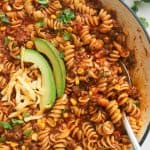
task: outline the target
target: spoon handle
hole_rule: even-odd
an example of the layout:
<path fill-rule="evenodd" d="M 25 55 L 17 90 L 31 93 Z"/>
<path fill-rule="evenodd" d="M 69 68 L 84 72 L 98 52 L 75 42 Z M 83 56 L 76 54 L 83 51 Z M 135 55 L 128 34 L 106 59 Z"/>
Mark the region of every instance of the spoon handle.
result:
<path fill-rule="evenodd" d="M 141 150 L 140 146 L 135 136 L 135 134 L 134 134 L 132 129 L 127 118 L 125 113 L 123 111 L 123 123 L 127 133 L 129 137 L 134 149 L 137 150 Z"/>

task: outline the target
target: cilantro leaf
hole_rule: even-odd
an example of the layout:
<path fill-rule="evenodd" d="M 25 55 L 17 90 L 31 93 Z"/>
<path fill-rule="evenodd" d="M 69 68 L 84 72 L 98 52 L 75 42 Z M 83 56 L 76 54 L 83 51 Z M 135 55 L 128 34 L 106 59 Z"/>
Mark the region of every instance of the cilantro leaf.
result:
<path fill-rule="evenodd" d="M 5 142 L 6 138 L 4 135 L 1 135 L 0 138 L 0 143 Z"/>
<path fill-rule="evenodd" d="M 74 12 L 69 9 L 67 9 L 65 10 L 59 14 L 57 19 L 59 22 L 68 23 L 75 18 L 75 16 Z"/>
<path fill-rule="evenodd" d="M 68 32 L 64 32 L 63 37 L 65 41 L 69 41 L 71 38 L 71 36 L 72 34 Z"/>
<path fill-rule="evenodd" d="M 13 125 L 17 125 L 22 124 L 25 122 L 23 120 L 13 119 L 11 120 Z"/>
<path fill-rule="evenodd" d="M 140 107 L 140 102 L 135 100 L 132 101 L 133 103 L 134 104 L 138 107 Z"/>
<path fill-rule="evenodd" d="M 1 126 L 5 129 L 12 129 L 12 125 L 11 127 L 10 123 L 3 121 L 1 121 L 0 123 L 0 127 Z"/>
<path fill-rule="evenodd" d="M 29 129 L 29 130 L 24 131 L 23 134 L 25 137 L 28 137 L 32 134 L 32 130 Z"/>
<path fill-rule="evenodd" d="M 149 25 L 148 20 L 147 22 L 146 18 L 142 17 L 139 17 L 140 21 L 145 28 L 147 28 Z"/>
<path fill-rule="evenodd" d="M 47 5 L 48 4 L 48 0 L 38 0 L 38 3 L 42 5 Z"/>
<path fill-rule="evenodd" d="M 7 46 L 9 44 L 10 40 L 7 35 L 5 38 L 4 36 L 4 45 Z"/>
<path fill-rule="evenodd" d="M 45 25 L 45 24 L 44 20 L 39 20 L 41 21 L 36 22 L 36 25 L 40 27 L 44 27 Z"/>
<path fill-rule="evenodd" d="M 29 112 L 25 112 L 24 114 L 23 112 L 23 117 L 25 118 L 30 116 L 30 113 Z"/>
<path fill-rule="evenodd" d="M 0 18 L 2 23 L 9 24 L 11 23 L 9 21 L 5 14 L 0 14 Z"/>
<path fill-rule="evenodd" d="M 62 110 L 62 114 L 65 114 L 63 113 L 68 112 L 68 109 L 62 109 L 61 112 Z"/>

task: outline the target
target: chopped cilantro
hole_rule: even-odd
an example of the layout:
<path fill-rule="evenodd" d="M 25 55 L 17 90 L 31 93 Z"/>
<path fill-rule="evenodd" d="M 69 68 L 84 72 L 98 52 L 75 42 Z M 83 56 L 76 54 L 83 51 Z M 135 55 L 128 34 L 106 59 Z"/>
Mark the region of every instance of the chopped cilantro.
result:
<path fill-rule="evenodd" d="M 24 114 L 23 112 L 23 117 L 25 118 L 30 116 L 30 113 L 29 112 L 25 112 Z"/>
<path fill-rule="evenodd" d="M 41 4 L 42 9 L 43 8 L 47 8 L 48 6 L 48 4 Z"/>
<path fill-rule="evenodd" d="M 5 38 L 4 36 L 4 45 L 7 46 L 9 44 L 10 40 L 7 35 Z"/>
<path fill-rule="evenodd" d="M 0 123 L 0 127 L 1 126 L 5 129 L 12 129 L 12 125 L 11 127 L 10 123 L 3 121 L 1 121 Z"/>
<path fill-rule="evenodd" d="M 69 41 L 71 38 L 71 33 L 67 32 L 64 32 L 63 37 L 65 41 Z"/>
<path fill-rule="evenodd" d="M 39 20 L 41 21 L 36 22 L 36 25 L 40 27 L 44 27 L 45 25 L 45 24 L 44 20 Z"/>
<path fill-rule="evenodd" d="M 9 24 L 11 23 L 9 21 L 5 14 L 0 14 L 0 18 L 2 23 Z"/>
<path fill-rule="evenodd" d="M 47 5 L 48 4 L 48 0 L 38 0 L 38 3 L 42 5 Z"/>
<path fill-rule="evenodd" d="M 6 138 L 4 135 L 1 135 L 0 138 L 0 143 L 5 142 Z"/>
<path fill-rule="evenodd" d="M 61 112 L 62 110 L 62 114 L 63 114 L 69 110 L 67 109 L 62 109 Z"/>
<path fill-rule="evenodd" d="M 138 101 L 133 100 L 133 104 L 134 104 L 138 107 L 140 107 L 140 102 Z"/>
<path fill-rule="evenodd" d="M 29 129 L 29 130 L 24 131 L 23 134 L 25 137 L 28 137 L 32 134 L 32 130 Z"/>
<path fill-rule="evenodd" d="M 59 52 L 59 55 L 61 59 L 64 59 L 64 52 Z"/>
<path fill-rule="evenodd" d="M 17 125 L 22 124 L 25 122 L 23 120 L 13 119 L 11 120 L 13 125 Z"/>
<path fill-rule="evenodd" d="M 68 23 L 73 19 L 75 18 L 75 15 L 73 11 L 69 9 L 67 9 L 65 10 L 59 14 L 57 19 L 59 22 Z"/>
<path fill-rule="evenodd" d="M 146 18 L 142 17 L 139 17 L 140 21 L 145 28 L 147 28 L 149 25 L 148 20 L 147 22 Z"/>

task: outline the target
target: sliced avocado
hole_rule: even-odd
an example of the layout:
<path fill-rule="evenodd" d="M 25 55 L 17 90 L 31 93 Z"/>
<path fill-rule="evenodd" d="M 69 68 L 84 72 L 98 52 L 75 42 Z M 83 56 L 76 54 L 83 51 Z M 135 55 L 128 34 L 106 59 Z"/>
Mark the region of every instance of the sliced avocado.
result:
<path fill-rule="evenodd" d="M 22 49 L 21 54 L 21 59 L 25 62 L 30 62 L 36 64 L 41 72 L 42 80 L 42 89 L 43 93 L 40 103 L 40 110 L 43 111 L 46 109 L 51 108 L 53 105 L 55 101 L 56 97 L 56 90 L 55 83 L 51 67 L 50 66 L 46 59 L 38 52 L 34 50 L 26 49 Z"/>
<path fill-rule="evenodd" d="M 65 87 L 65 83 L 66 73 L 65 66 L 63 61 L 60 57 L 59 52 L 51 43 L 43 39 L 37 38 L 36 37 L 34 41 L 35 43 L 36 49 L 40 52 L 47 56 L 47 57 L 52 65 L 53 70 L 54 74 L 54 76 L 56 84 L 57 96 L 60 97 L 64 94 Z"/>

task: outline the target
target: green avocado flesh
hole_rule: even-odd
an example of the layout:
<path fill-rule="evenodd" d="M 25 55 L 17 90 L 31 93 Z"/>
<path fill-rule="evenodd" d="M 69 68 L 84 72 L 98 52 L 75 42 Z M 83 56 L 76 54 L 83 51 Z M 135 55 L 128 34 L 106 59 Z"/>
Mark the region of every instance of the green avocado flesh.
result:
<path fill-rule="evenodd" d="M 52 107 L 55 101 L 56 97 L 56 91 L 55 82 L 53 76 L 52 70 L 49 64 L 45 58 L 38 52 L 34 50 L 27 49 L 23 49 L 25 50 L 22 50 L 21 55 L 21 59 L 25 62 L 30 62 L 36 64 L 39 69 L 41 73 L 42 79 L 42 89 L 43 95 L 41 97 L 40 106 L 40 110 L 44 111 L 44 110 Z"/>
<path fill-rule="evenodd" d="M 53 69 L 54 75 L 56 86 L 57 96 L 60 97 L 64 94 L 65 87 L 65 83 L 66 73 L 65 66 L 63 61 L 60 57 L 59 55 L 59 51 L 49 42 L 43 39 L 37 38 L 35 38 L 34 41 L 35 45 L 37 50 L 46 56 L 49 60 L 51 64 Z"/>

